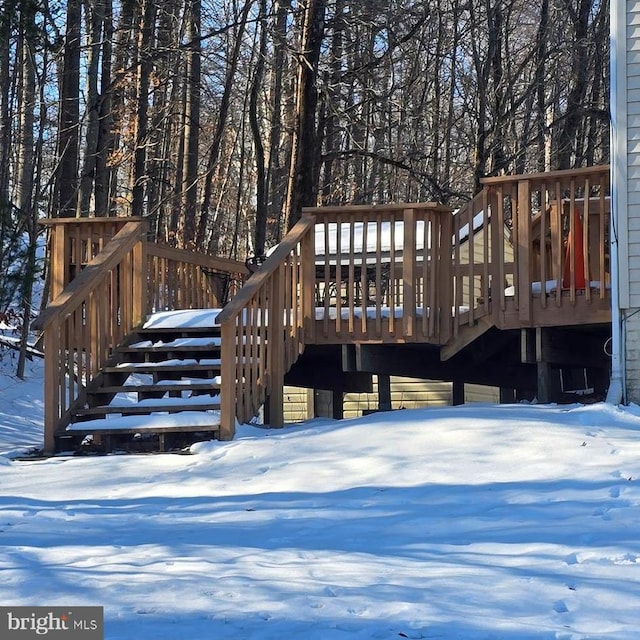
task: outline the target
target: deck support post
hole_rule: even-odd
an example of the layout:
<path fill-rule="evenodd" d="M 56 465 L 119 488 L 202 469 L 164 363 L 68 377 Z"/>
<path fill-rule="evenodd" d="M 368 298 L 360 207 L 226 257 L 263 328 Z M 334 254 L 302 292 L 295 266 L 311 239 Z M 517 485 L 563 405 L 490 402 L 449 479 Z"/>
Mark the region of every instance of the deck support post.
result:
<path fill-rule="evenodd" d="M 547 403 L 552 402 L 559 392 L 559 385 L 557 379 L 557 369 L 552 369 L 550 362 L 554 361 L 551 355 L 550 329 L 539 327 L 535 328 L 535 352 L 537 367 L 537 398 L 539 403 Z"/>
<path fill-rule="evenodd" d="M 465 382 L 458 380 L 454 380 L 452 384 L 452 406 L 458 406 L 463 405 L 465 401 Z"/>
<path fill-rule="evenodd" d="M 545 404 L 551 402 L 551 383 L 550 366 L 548 362 L 537 362 L 537 402 Z"/>
<path fill-rule="evenodd" d="M 381 411 L 392 411 L 391 386 L 390 375 L 386 374 L 377 374 L 378 394 L 378 409 Z"/>
<path fill-rule="evenodd" d="M 517 402 L 516 395 L 516 389 L 510 388 L 500 387 L 499 392 L 499 404 L 511 404 Z"/>

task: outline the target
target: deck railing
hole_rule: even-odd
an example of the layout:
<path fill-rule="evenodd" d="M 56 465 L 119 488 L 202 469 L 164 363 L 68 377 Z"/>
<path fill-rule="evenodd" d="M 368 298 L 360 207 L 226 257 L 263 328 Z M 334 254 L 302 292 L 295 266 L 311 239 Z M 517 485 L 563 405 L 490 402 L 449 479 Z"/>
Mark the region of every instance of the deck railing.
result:
<path fill-rule="evenodd" d="M 218 316 L 217 320 L 221 325 L 222 336 L 221 439 L 233 438 L 236 417 L 240 422 L 248 422 L 266 402 L 267 422 L 275 427 L 283 424 L 283 395 L 284 375 L 302 352 L 305 342 L 312 340 L 313 328 L 312 318 L 314 301 L 313 234 L 315 219 L 310 215 L 304 215 L 235 297 Z"/>
<path fill-rule="evenodd" d="M 560 315 L 549 312 L 551 307 L 565 310 L 565 320 L 568 324 L 567 312 L 579 302 L 581 307 L 607 307 L 610 287 L 609 243 L 610 194 L 608 166 L 536 174 L 488 178 L 484 180 L 482 208 L 489 216 L 494 233 L 485 234 L 482 252 L 492 257 L 489 265 L 481 267 L 485 295 L 490 288 L 494 318 L 504 313 L 503 323 L 525 326 L 544 322 L 540 313 L 546 313 L 549 325 L 556 323 Z"/>
<path fill-rule="evenodd" d="M 220 281 L 234 288 L 247 273 L 242 263 L 159 246 L 146 241 L 146 224 L 142 219 L 122 218 L 108 219 L 83 218 L 79 219 L 56 219 L 42 221 L 49 228 L 52 260 L 50 302 L 32 327 L 43 332 L 45 361 L 45 451 L 53 451 L 55 447 L 55 433 L 69 424 L 72 406 L 84 402 L 88 386 L 95 380 L 115 349 L 133 329 L 140 325 L 149 312 L 161 309 L 219 307 L 222 301 Z"/>
<path fill-rule="evenodd" d="M 149 276 L 147 281 L 148 289 L 148 312 L 177 309 L 220 308 L 236 295 L 246 279 L 247 269 L 237 261 L 215 257 L 153 243 L 148 243 L 146 248 Z"/>
<path fill-rule="evenodd" d="M 451 209 L 435 203 L 310 208 L 304 210 L 316 218 L 314 260 L 317 318 L 321 320 L 314 342 L 342 342 L 345 336 L 363 342 L 429 342 L 440 343 L 449 337 L 451 311 Z"/>
<path fill-rule="evenodd" d="M 71 406 L 79 401 L 113 349 L 149 310 L 216 307 L 233 298 L 217 318 L 222 326 L 222 438 L 233 438 L 236 420 L 247 421 L 266 405 L 269 425 L 283 422 L 282 389 L 285 375 L 307 344 L 352 343 L 427 343 L 451 346 L 449 356 L 464 347 L 471 334 L 464 326 L 511 328 L 601 322 L 610 320 L 609 243 L 609 170 L 607 166 L 539 174 L 486 178 L 482 192 L 454 214 L 449 208 L 434 203 L 307 208 L 303 217 L 241 289 L 246 269 L 239 263 L 147 243 L 142 219 L 57 219 L 43 222 L 50 227 L 52 301 L 37 323 L 45 330 L 46 396 L 46 447 L 52 449 L 54 430 L 64 427 Z"/>
<path fill-rule="evenodd" d="M 144 271 L 143 249 L 144 227 L 139 220 L 125 223 L 96 256 L 89 260 L 75 278 L 50 303 L 33 325 L 44 332 L 45 376 L 45 451 L 55 451 L 54 433 L 69 423 L 71 406 L 85 397 L 87 387 L 99 373 L 112 351 L 132 329 L 142 321 L 144 309 L 144 294 L 141 277 Z"/>

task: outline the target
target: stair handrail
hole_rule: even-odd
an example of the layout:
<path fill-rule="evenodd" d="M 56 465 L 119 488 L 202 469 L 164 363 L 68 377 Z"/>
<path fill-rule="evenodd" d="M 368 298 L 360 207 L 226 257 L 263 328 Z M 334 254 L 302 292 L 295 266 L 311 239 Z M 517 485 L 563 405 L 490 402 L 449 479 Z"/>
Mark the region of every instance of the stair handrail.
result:
<path fill-rule="evenodd" d="M 44 310 L 32 325 L 35 330 L 42 330 L 44 337 L 45 387 L 45 427 L 44 450 L 51 453 L 55 450 L 55 433 L 69 423 L 71 406 L 85 395 L 87 386 L 96 376 L 119 341 L 136 326 L 141 323 L 146 308 L 143 278 L 146 273 L 144 266 L 145 224 L 140 221 L 128 221 L 106 244 L 103 248 Z"/>
<path fill-rule="evenodd" d="M 301 218 L 217 317 L 216 322 L 221 325 L 221 415 L 220 438 L 228 441 L 234 437 L 236 420 L 246 422 L 256 415 L 263 404 L 267 413 L 266 419 L 271 426 L 283 426 L 283 397 L 284 375 L 301 354 L 306 340 L 312 337 L 313 327 L 315 272 L 314 273 L 315 216 L 304 212 Z"/>

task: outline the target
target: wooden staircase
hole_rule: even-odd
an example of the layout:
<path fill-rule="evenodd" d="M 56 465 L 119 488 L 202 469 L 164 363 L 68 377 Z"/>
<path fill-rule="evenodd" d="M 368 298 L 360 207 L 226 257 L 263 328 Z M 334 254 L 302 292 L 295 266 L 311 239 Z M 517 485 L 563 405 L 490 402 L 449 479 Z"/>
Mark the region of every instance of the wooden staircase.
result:
<path fill-rule="evenodd" d="M 85 401 L 72 408 L 70 423 L 64 435 L 58 436 L 59 448 L 75 450 L 110 451 L 119 449 L 129 451 L 157 450 L 162 451 L 178 449 L 196 440 L 218 438 L 220 422 L 221 350 L 220 326 L 214 322 L 219 310 L 179 311 L 154 315 L 141 327 L 132 332 L 114 352 L 108 363 L 87 390 Z"/>

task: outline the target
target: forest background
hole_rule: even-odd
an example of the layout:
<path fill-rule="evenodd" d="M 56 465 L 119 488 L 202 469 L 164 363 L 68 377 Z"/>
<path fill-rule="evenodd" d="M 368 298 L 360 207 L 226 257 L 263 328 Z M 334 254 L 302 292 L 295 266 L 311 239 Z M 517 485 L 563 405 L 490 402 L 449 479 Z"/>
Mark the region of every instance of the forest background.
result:
<path fill-rule="evenodd" d="M 41 217 L 142 216 L 148 220 L 151 237 L 178 247 L 244 260 L 275 245 L 298 218 L 302 207 L 329 204 L 437 201 L 454 207 L 475 195 L 484 176 L 578 167 L 609 162 L 609 0 L 54 0 L 0 0 L 0 321 L 7 315 L 20 327 L 22 347 L 17 376 L 22 376 L 30 320 L 39 310 L 33 287 L 46 281 L 46 255 L 37 249 L 43 245 Z"/>

